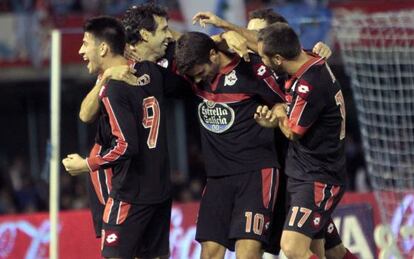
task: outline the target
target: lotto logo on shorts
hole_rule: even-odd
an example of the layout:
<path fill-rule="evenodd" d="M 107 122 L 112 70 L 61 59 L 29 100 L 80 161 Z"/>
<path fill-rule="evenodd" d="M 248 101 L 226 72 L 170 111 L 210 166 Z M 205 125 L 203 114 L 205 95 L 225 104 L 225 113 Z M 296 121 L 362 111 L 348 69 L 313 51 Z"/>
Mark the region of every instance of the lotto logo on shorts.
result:
<path fill-rule="evenodd" d="M 117 245 L 119 240 L 119 236 L 117 232 L 111 231 L 106 230 L 106 236 L 104 237 L 105 239 L 105 245 L 108 246 L 113 246 Z"/>
<path fill-rule="evenodd" d="M 335 229 L 335 227 L 333 223 L 331 223 L 328 225 L 327 232 L 330 234 L 332 234 Z"/>
<path fill-rule="evenodd" d="M 312 223 L 314 227 L 315 228 L 319 228 L 321 223 L 321 218 L 320 214 L 316 213 L 314 213 Z"/>

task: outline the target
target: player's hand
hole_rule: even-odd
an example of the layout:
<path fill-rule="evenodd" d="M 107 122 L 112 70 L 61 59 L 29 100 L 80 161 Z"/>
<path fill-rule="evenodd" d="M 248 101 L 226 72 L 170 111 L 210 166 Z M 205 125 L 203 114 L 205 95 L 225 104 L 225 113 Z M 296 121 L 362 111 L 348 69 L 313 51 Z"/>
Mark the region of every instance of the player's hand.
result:
<path fill-rule="evenodd" d="M 259 125 L 266 128 L 273 128 L 277 127 L 278 123 L 278 121 L 276 115 L 272 113 L 272 110 L 271 110 L 265 105 L 261 106 L 258 106 L 254 115 L 254 118 Z"/>
<path fill-rule="evenodd" d="M 63 166 L 64 164 L 65 169 L 70 175 L 74 176 L 79 175 L 86 172 L 89 172 L 89 168 L 87 164 L 86 159 L 82 158 L 79 154 L 68 154 L 67 157 L 62 160 Z"/>
<path fill-rule="evenodd" d="M 193 22 L 193 24 L 199 23 L 201 27 L 205 28 L 206 24 L 210 24 L 217 27 L 221 28 L 224 27 L 227 22 L 216 15 L 210 12 L 197 12 L 199 13 L 195 14 L 192 20 Z"/>
<path fill-rule="evenodd" d="M 272 114 L 274 114 L 278 120 L 281 120 L 287 117 L 287 104 L 283 103 L 277 103 L 279 104 L 275 104 L 272 109 Z"/>
<path fill-rule="evenodd" d="M 316 43 L 312 50 L 312 52 L 319 55 L 319 56 L 324 58 L 327 59 L 332 55 L 332 51 L 331 50 L 327 45 L 322 42 L 317 42 L 319 43 Z"/>
<path fill-rule="evenodd" d="M 249 62 L 250 60 L 249 54 L 248 52 L 247 41 L 243 36 L 238 33 L 234 31 L 228 31 L 224 33 L 221 36 L 226 42 L 229 48 L 235 52 L 246 61 Z"/>
<path fill-rule="evenodd" d="M 221 34 L 214 34 L 216 35 L 212 35 L 211 38 L 216 44 L 219 43 L 221 43 L 223 39 L 222 38 Z"/>
<path fill-rule="evenodd" d="M 142 58 L 138 56 L 137 52 L 136 52 L 135 48 L 132 47 L 128 44 L 126 44 L 124 51 L 124 57 L 129 60 L 131 60 L 137 62 L 141 60 L 142 60 Z"/>
<path fill-rule="evenodd" d="M 135 69 L 127 65 L 120 65 L 122 66 L 117 66 L 111 67 L 105 70 L 103 77 L 106 80 L 112 79 L 120 81 L 123 81 L 131 85 L 138 85 L 138 78 L 133 74 L 136 72 Z"/>

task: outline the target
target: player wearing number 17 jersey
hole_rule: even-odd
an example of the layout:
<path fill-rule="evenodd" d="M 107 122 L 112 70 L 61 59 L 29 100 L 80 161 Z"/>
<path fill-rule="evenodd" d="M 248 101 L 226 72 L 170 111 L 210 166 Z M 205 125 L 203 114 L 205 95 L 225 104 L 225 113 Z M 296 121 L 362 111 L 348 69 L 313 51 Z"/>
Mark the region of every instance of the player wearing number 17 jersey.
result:
<path fill-rule="evenodd" d="M 291 77 L 285 86 L 287 93 L 287 112 L 283 105 L 276 105 L 273 109 L 277 124 L 285 135 L 291 140 L 286 161 L 286 173 L 288 177 L 287 189 L 290 197 L 289 212 L 284 227 L 281 243 L 282 250 L 288 258 L 324 258 L 323 239 L 331 219 L 331 214 L 340 200 L 344 192 L 345 178 L 345 156 L 344 152 L 345 124 L 345 111 L 344 102 L 340 86 L 328 65 L 323 58 L 312 56 L 302 51 L 298 37 L 288 25 L 281 23 L 276 23 L 260 31 L 258 49 L 263 61 L 274 69 L 286 71 Z"/>

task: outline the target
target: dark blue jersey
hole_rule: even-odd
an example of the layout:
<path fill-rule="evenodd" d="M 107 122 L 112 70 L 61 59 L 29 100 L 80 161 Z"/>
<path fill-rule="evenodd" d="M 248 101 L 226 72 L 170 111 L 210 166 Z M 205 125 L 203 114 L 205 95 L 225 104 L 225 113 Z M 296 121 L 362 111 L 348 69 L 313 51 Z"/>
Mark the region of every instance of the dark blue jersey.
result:
<path fill-rule="evenodd" d="M 288 93 L 286 97 L 289 104 L 288 109 L 289 125 L 293 132 L 301 136 L 299 140 L 290 142 L 286 164 L 286 174 L 293 178 L 308 181 L 320 181 L 327 183 L 345 185 L 345 153 L 344 149 L 345 133 L 345 105 L 340 85 L 327 64 L 322 58 L 316 57 L 312 57 L 307 63 L 303 65 L 295 75 L 287 82 L 286 87 Z"/>
<path fill-rule="evenodd" d="M 101 89 L 100 96 L 102 104 L 100 129 L 110 129 L 103 138 L 110 139 L 110 146 L 94 156 L 88 157 L 87 162 L 92 172 L 103 167 L 112 167 L 112 189 L 109 196 L 131 203 L 158 203 L 170 198 L 170 171 L 168 157 L 167 139 L 164 110 L 165 100 L 164 78 L 158 66 L 150 62 L 141 62 L 135 66 L 140 86 L 131 86 L 123 82 L 111 80 Z"/>
<path fill-rule="evenodd" d="M 238 174 L 264 168 L 279 167 L 274 141 L 274 130 L 262 127 L 257 124 L 253 117 L 258 106 L 264 104 L 272 106 L 276 103 L 285 101 L 283 92 L 278 85 L 276 77 L 261 61 L 257 56 L 251 55 L 251 62 L 246 62 L 235 55 L 232 60 L 226 67 L 221 70 L 212 83 L 204 82 L 194 85 L 193 90 L 198 98 L 198 115 L 201 132 L 202 146 L 208 177 L 212 177 Z"/>

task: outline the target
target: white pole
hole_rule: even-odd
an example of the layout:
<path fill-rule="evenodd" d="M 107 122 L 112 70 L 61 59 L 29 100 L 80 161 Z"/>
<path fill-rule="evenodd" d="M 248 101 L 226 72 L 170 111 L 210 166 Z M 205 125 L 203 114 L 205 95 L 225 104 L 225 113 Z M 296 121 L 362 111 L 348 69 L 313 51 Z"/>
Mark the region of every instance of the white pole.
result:
<path fill-rule="evenodd" d="M 51 76 L 50 93 L 51 133 L 50 141 L 51 147 L 50 170 L 50 191 L 49 206 L 50 228 L 50 244 L 49 253 L 50 259 L 58 259 L 58 245 L 59 241 L 58 234 L 59 190 L 60 155 L 60 101 L 61 59 L 61 35 L 60 31 L 55 29 L 51 33 Z"/>

